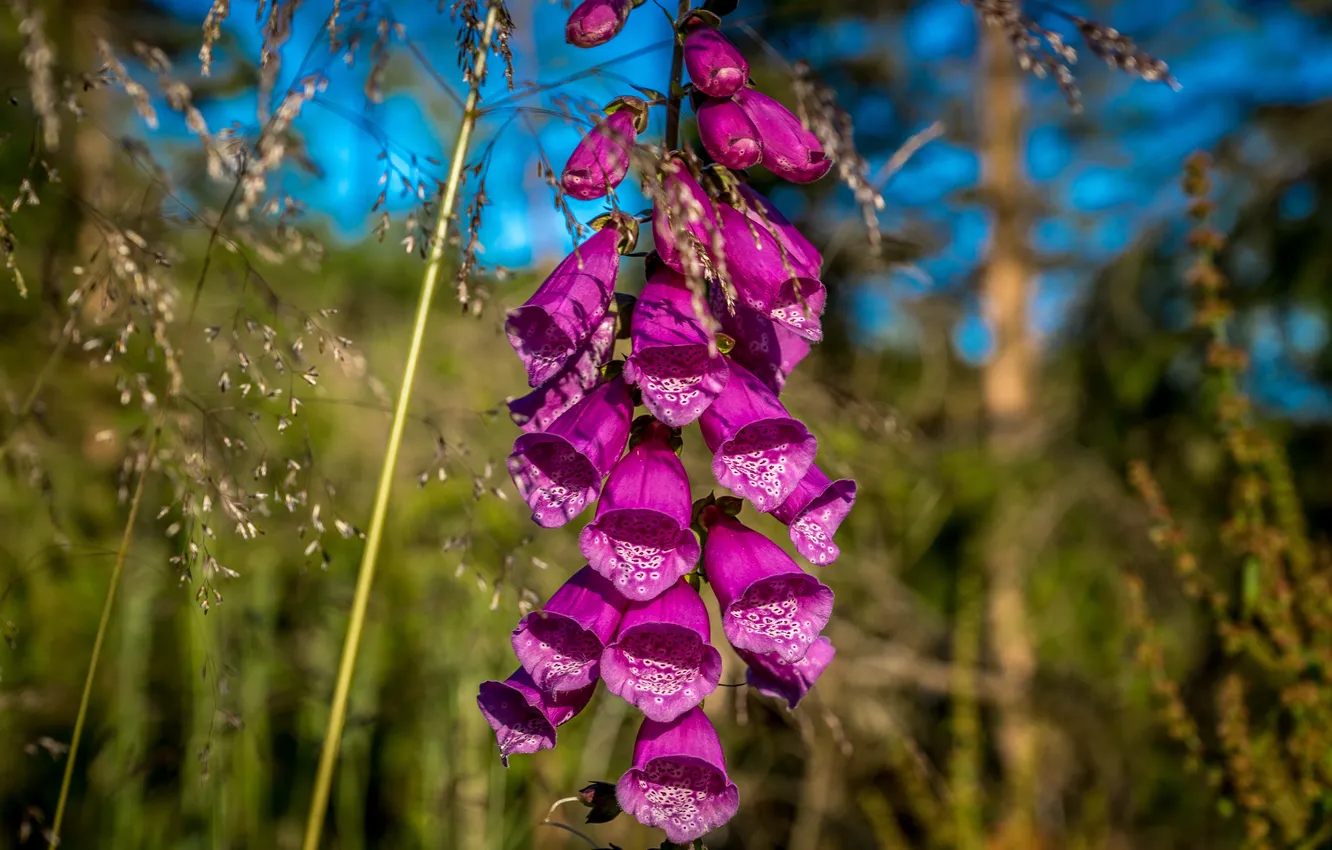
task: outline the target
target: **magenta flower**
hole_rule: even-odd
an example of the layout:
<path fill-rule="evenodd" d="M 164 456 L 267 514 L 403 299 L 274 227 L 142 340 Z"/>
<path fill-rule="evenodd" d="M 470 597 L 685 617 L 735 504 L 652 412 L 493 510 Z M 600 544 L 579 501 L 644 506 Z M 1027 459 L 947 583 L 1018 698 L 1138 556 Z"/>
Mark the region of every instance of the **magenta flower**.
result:
<path fill-rule="evenodd" d="M 707 528 L 704 550 L 704 569 L 722 611 L 723 632 L 734 647 L 760 654 L 774 654 L 789 662 L 800 660 L 829 621 L 833 604 L 833 593 L 817 579 L 801 570 L 783 550 L 764 536 L 712 506 L 704 510 L 702 521 Z"/>
<path fill-rule="evenodd" d="M 748 169 L 760 162 L 763 147 L 755 125 L 735 101 L 729 98 L 710 98 L 699 105 L 696 112 L 700 140 L 710 156 L 720 164 L 734 170 Z"/>
<path fill-rule="evenodd" d="M 515 754 L 532 754 L 541 750 L 554 748 L 556 743 L 556 728 L 578 714 L 588 703 L 595 689 L 595 683 L 580 690 L 549 695 L 537 688 L 529 675 L 520 667 L 504 682 L 488 681 L 481 683 L 477 700 L 480 711 L 495 732 L 503 763 L 507 768 L 509 756 Z"/>
<path fill-rule="evenodd" d="M 665 201 L 653 205 L 653 233 L 656 252 L 666 265 L 678 272 L 686 273 L 685 260 L 690 259 L 681 255 L 679 244 L 691 238 L 697 242 L 699 250 L 705 253 L 711 249 L 716 209 L 709 196 L 681 159 L 672 155 L 664 160 L 661 167 L 661 186 Z"/>
<path fill-rule="evenodd" d="M 611 582 L 627 598 L 640 601 L 654 598 L 672 586 L 682 576 L 691 571 L 700 557 L 700 545 L 690 528 L 691 516 L 690 486 L 683 466 L 670 443 L 670 430 L 659 422 L 648 422 L 641 440 L 616 464 L 603 488 L 594 521 L 585 527 L 580 536 L 580 547 L 591 567 Z"/>
<path fill-rule="evenodd" d="M 831 563 L 839 556 L 839 549 L 833 541 L 834 534 L 853 506 L 857 489 L 854 481 L 847 479 L 832 481 L 815 465 L 811 465 L 807 473 L 789 497 L 772 512 L 773 516 L 789 527 L 789 535 L 798 552 L 812 563 L 821 566 Z"/>
<path fill-rule="evenodd" d="M 746 202 L 746 215 L 762 226 L 766 218 L 766 227 L 787 253 L 799 275 L 818 279 L 823 260 L 821 252 L 765 197 L 746 184 L 737 184 L 737 190 Z"/>
<path fill-rule="evenodd" d="M 583 48 L 590 48 L 602 45 L 620 33 L 633 7 L 633 0 L 584 0 L 571 14 L 566 24 L 565 37 L 568 43 Z"/>
<path fill-rule="evenodd" d="M 544 432 L 525 433 L 519 436 L 507 461 L 507 467 L 519 493 L 531 509 L 533 521 L 544 528 L 561 527 L 596 499 L 601 482 L 626 445 L 634 405 L 622 378 L 617 377 L 597 388 L 561 416 Z"/>
<path fill-rule="evenodd" d="M 536 687 L 548 693 L 555 693 L 580 690 L 594 684 L 598 678 L 602 651 L 614 636 L 627 600 L 597 572 L 584 566 L 553 594 L 541 610 L 532 612 L 523 617 L 511 636 L 512 647 L 523 668 L 531 677 Z"/>
<path fill-rule="evenodd" d="M 818 342 L 822 337 L 820 318 L 826 302 L 826 289 L 817 278 L 805 276 L 791 254 L 784 253 L 771 233 L 734 208 L 724 204 L 716 206 L 724 238 L 726 271 L 742 302 L 807 339 Z"/>
<path fill-rule="evenodd" d="M 622 235 L 615 226 L 606 226 L 581 244 L 561 262 L 524 305 L 509 312 L 505 326 L 506 336 L 526 367 L 531 387 L 537 387 L 553 378 L 595 332 L 607 312 L 612 297 L 620 260 L 619 245 Z"/>
<path fill-rule="evenodd" d="M 525 432 L 541 432 L 546 430 L 557 418 L 576 404 L 600 381 L 600 369 L 608 360 L 615 340 L 617 315 L 608 312 L 589 339 L 559 373 L 528 394 L 506 401 L 511 420 Z"/>
<path fill-rule="evenodd" d="M 645 718 L 635 743 L 632 766 L 617 782 L 616 795 L 621 808 L 645 825 L 663 829 L 671 843 L 686 844 L 729 821 L 738 810 L 739 792 L 727 775 L 724 756 L 717 733 L 701 708 L 694 708 L 666 724 Z"/>
<path fill-rule="evenodd" d="M 626 361 L 624 374 L 626 381 L 640 388 L 644 405 L 659 420 L 672 427 L 682 427 L 698 418 L 727 385 L 728 367 L 723 357 L 709 351 L 709 336 L 700 325 L 685 278 L 667 266 L 649 262 L 649 268 L 655 266 L 634 307 L 631 334 L 632 352 Z"/>
<path fill-rule="evenodd" d="M 771 512 L 789 497 L 813 463 L 817 450 L 817 440 L 800 421 L 790 416 L 772 391 L 747 370 L 732 361 L 727 386 L 699 420 L 705 443 L 714 454 L 713 471 L 719 483 L 752 503 L 760 512 Z"/>
<path fill-rule="evenodd" d="M 800 119 L 777 101 L 747 86 L 735 94 L 736 101 L 750 118 L 764 142 L 762 164 L 779 177 L 795 183 L 808 183 L 819 179 L 827 173 L 832 164 L 816 135 L 805 128 Z"/>
<path fill-rule="evenodd" d="M 700 704 L 705 697 L 716 689 L 722 672 L 721 654 L 710 644 L 709 614 L 698 592 L 683 577 L 671 587 L 651 601 L 631 603 L 621 619 L 615 641 L 606 647 L 601 659 L 601 674 L 609 691 L 621 697 L 653 720 L 667 722 Z"/>
<path fill-rule="evenodd" d="M 805 695 L 814 685 L 837 653 L 828 637 L 820 636 L 810 647 L 803 658 L 795 662 L 789 662 L 776 655 L 762 655 L 743 650 L 736 651 L 748 666 L 746 677 L 747 683 L 761 694 L 787 701 L 789 709 L 794 709 Z"/>
<path fill-rule="evenodd" d="M 684 37 L 684 61 L 691 81 L 697 90 L 712 97 L 729 98 L 744 87 L 748 80 L 749 68 L 745 59 L 738 49 L 713 27 L 699 21 Z"/>
<path fill-rule="evenodd" d="M 637 138 L 637 122 L 640 113 L 631 105 L 625 105 L 611 112 L 583 137 L 567 161 L 561 176 L 561 184 L 567 194 L 580 200 L 590 200 L 603 197 L 622 182 L 628 171 L 633 147 Z"/>
<path fill-rule="evenodd" d="M 780 325 L 743 304 L 736 304 L 733 315 L 726 310 L 717 293 L 713 312 L 719 319 L 723 332 L 732 337 L 736 343 L 729 353 L 732 360 L 747 369 L 775 394 L 780 394 L 788 377 L 796 367 L 810 352 L 810 342 L 785 326 Z"/>

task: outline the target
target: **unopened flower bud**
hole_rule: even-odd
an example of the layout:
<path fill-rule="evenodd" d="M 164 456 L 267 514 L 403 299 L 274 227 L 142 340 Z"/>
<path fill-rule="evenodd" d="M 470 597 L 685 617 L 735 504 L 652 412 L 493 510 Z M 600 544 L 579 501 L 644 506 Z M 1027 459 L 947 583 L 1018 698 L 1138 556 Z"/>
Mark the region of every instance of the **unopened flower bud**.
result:
<path fill-rule="evenodd" d="M 579 791 L 577 796 L 580 802 L 590 810 L 585 821 L 590 824 L 605 823 L 610 821 L 620 814 L 622 810 L 616 798 L 616 786 L 612 783 L 596 781 L 591 783 Z"/>
<path fill-rule="evenodd" d="M 712 26 L 705 22 L 696 14 L 690 23 L 690 28 L 684 39 L 684 60 L 691 80 L 695 88 L 712 97 L 730 97 L 740 90 L 748 81 L 749 69 L 746 61 L 737 48 Z"/>
<path fill-rule="evenodd" d="M 800 119 L 775 100 L 751 88 L 743 88 L 735 96 L 735 100 L 750 118 L 763 142 L 762 164 L 779 177 L 795 183 L 810 183 L 826 175 L 832 164 L 817 137 L 801 123 Z"/>
<path fill-rule="evenodd" d="M 628 172 L 632 150 L 637 138 L 637 115 L 635 110 L 624 108 L 610 113 L 584 136 L 568 159 L 561 175 L 561 184 L 566 193 L 580 200 L 590 200 L 602 197 L 621 183 Z"/>
<path fill-rule="evenodd" d="M 759 163 L 763 150 L 755 125 L 735 101 L 730 97 L 710 99 L 701 104 L 696 111 L 700 138 L 709 155 L 718 163 L 732 170 L 745 170 Z"/>
<path fill-rule="evenodd" d="M 565 36 L 567 42 L 577 47 L 590 48 L 602 45 L 618 35 L 625 23 L 633 6 L 632 0 L 584 0 L 571 14 L 566 25 Z"/>

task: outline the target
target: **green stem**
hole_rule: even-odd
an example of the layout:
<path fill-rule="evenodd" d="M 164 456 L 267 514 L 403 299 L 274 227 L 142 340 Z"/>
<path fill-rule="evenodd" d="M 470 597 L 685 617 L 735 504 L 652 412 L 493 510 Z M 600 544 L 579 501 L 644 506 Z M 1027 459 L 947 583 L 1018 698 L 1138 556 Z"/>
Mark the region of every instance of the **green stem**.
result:
<path fill-rule="evenodd" d="M 676 33 L 674 43 L 668 88 L 667 115 L 664 141 L 667 152 L 675 150 L 679 142 L 679 126 L 683 92 L 681 83 L 683 72 L 683 40 Z M 691 9 L 690 0 L 680 0 L 678 8 L 677 21 Z"/>
<path fill-rule="evenodd" d="M 334 692 L 303 841 L 303 850 L 316 850 L 319 843 L 345 719 L 350 688 L 353 677 L 381 543 L 394 476 L 428 318 L 445 246 L 448 226 L 460 185 L 467 150 L 476 120 L 481 82 L 499 13 L 498 3 L 491 3 L 485 20 L 482 38 L 475 52 L 471 82 L 434 231 L 429 258 L 419 297 L 414 326 L 397 400 L 360 568 Z"/>
<path fill-rule="evenodd" d="M 72 738 L 68 753 L 55 815 L 49 838 L 49 847 L 57 847 L 79 747 L 85 723 L 97 667 L 132 538 L 146 483 L 156 451 L 160 434 L 160 423 L 155 429 L 146 453 L 144 467 L 140 472 L 132 498 L 129 513 L 115 561 L 92 651 Z"/>

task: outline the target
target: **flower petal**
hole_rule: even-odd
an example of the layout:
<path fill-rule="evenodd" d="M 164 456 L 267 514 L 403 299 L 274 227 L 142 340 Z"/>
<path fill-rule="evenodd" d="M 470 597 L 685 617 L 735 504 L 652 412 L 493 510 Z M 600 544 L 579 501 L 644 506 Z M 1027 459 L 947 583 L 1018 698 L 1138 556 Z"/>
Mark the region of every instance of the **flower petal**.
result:
<path fill-rule="evenodd" d="M 812 576 L 801 570 L 783 550 L 760 533 L 713 509 L 705 519 L 708 528 L 704 552 L 704 568 L 722 611 L 723 631 L 734 647 L 757 653 L 774 653 L 790 663 L 801 659 L 831 618 L 833 592 Z"/>
<path fill-rule="evenodd" d="M 800 421 L 791 417 L 769 388 L 732 360 L 727 387 L 699 419 L 706 445 L 714 453 L 713 470 L 719 483 L 751 502 L 761 512 L 771 511 L 786 499 L 805 475 L 817 452 L 817 440 Z"/>
<path fill-rule="evenodd" d="M 506 336 L 527 370 L 530 386 L 537 387 L 555 377 L 599 327 L 612 299 L 620 258 L 618 247 L 621 236 L 615 227 L 606 227 L 591 236 L 566 257 L 523 305 L 509 312 L 505 326 Z"/>
<path fill-rule="evenodd" d="M 708 335 L 701 326 L 694 308 L 692 295 L 682 275 L 661 263 L 647 282 L 635 305 L 631 333 L 632 352 L 626 363 L 625 379 L 640 387 L 644 404 L 657 419 L 673 427 L 682 427 L 698 418 L 724 388 L 729 374 L 726 362 L 719 354 L 711 353 Z"/>
<path fill-rule="evenodd" d="M 682 577 L 669 589 L 651 601 L 631 604 L 625 614 L 614 642 L 606 647 L 601 660 L 602 676 L 611 692 L 623 698 L 653 720 L 668 721 L 696 706 L 717 687 L 722 671 L 722 658 L 710 642 L 710 625 L 708 612 L 698 592 Z"/>
<path fill-rule="evenodd" d="M 800 483 L 788 498 L 772 512 L 774 517 L 788 526 L 790 537 L 798 552 L 812 563 L 822 566 L 834 562 L 840 553 L 833 540 L 834 534 L 853 506 L 856 498 L 856 483 L 848 478 L 832 481 L 816 466 L 812 465 Z"/>
<path fill-rule="evenodd" d="M 511 644 L 522 666 L 539 689 L 548 692 L 575 691 L 596 683 L 602 651 L 615 634 L 627 601 L 611 584 L 589 567 L 583 567 L 553 594 L 541 610 L 526 614 L 512 633 Z"/>
<path fill-rule="evenodd" d="M 668 443 L 669 430 L 657 423 L 651 431 L 617 463 L 603 489 L 595 520 L 584 528 L 580 536 L 580 547 L 590 566 L 606 578 L 626 597 L 637 601 L 651 599 L 672 586 L 678 578 L 692 570 L 700 555 L 699 543 L 689 527 L 691 508 L 689 482 L 682 463 Z"/>
<path fill-rule="evenodd" d="M 617 798 L 622 808 L 644 825 L 662 828 L 671 842 L 686 844 L 729 821 L 738 809 L 739 793 L 727 774 L 719 739 L 709 720 L 700 708 L 695 708 L 664 724 L 645 718 L 635 744 L 633 767 L 623 775 L 617 784 Z"/>

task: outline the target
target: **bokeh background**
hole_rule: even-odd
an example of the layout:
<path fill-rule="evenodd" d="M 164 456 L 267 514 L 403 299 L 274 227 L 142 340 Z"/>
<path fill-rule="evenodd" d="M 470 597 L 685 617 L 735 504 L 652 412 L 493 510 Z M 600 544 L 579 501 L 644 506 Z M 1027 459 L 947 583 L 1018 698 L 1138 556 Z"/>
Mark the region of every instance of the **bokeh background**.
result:
<path fill-rule="evenodd" d="M 842 558 L 819 573 L 840 600 L 829 633 L 840 655 L 795 713 L 739 686 L 707 700 L 742 796 L 740 815 L 706 840 L 709 848 L 1332 848 L 1332 554 L 1332 346 L 1332 8 L 1326 4 L 1163 0 L 1029 6 L 1026 12 L 1078 45 L 1071 15 L 1113 26 L 1168 63 L 1181 89 L 1135 79 L 1081 51 L 1079 113 L 1051 81 L 1020 73 L 1009 47 L 960 2 L 743 2 L 725 21 L 765 89 L 791 102 L 793 62 L 806 59 L 854 120 L 856 145 L 884 199 L 876 253 L 850 191 L 830 178 L 806 188 L 753 179 L 826 253 L 827 334 L 783 396 L 819 437 L 824 468 L 859 481 L 859 502 L 839 534 Z M 162 426 L 79 757 L 62 843 L 75 847 L 298 847 L 420 273 L 421 201 L 444 175 L 464 91 L 448 4 L 341 3 L 341 49 L 329 50 L 329 3 L 234 4 L 200 76 L 206 2 L 31 0 L 0 13 L 0 234 L 18 277 L 0 284 L 0 460 L 0 848 L 44 844 L 104 595 L 145 446 Z M 502 766 L 474 701 L 478 682 L 510 673 L 509 629 L 578 566 L 577 525 L 537 535 L 502 466 L 514 434 L 502 401 L 525 385 L 501 322 L 574 243 L 540 167 L 560 168 L 586 126 L 586 111 L 636 87 L 665 90 L 671 48 L 669 14 L 646 2 L 612 44 L 582 52 L 563 45 L 563 6 L 513 1 L 513 92 L 493 63 L 456 234 L 485 246 L 468 278 L 476 309 L 461 310 L 451 291 L 463 245 L 451 247 L 431 325 L 325 833 L 327 847 L 564 848 L 588 844 L 542 822 L 553 802 L 626 769 L 637 720 L 606 693 L 561 731 L 558 749 Z M 282 96 L 316 76 L 258 204 L 239 215 L 232 179 L 209 172 L 209 152 L 257 142 Z M 1187 155 L 1210 150 L 1211 235 L 1199 236 L 1182 183 Z M 626 850 L 658 846 L 662 838 L 624 818 L 585 828 L 576 802 L 551 815 Z M 1215 309 L 1198 251 L 1214 243 L 1229 313 Z M 708 493 L 708 457 L 696 436 L 684 450 L 697 498 Z M 280 63 L 258 68 L 275 19 Z M 34 67 L 49 68 L 53 109 L 44 109 Z M 603 207 L 571 201 L 570 215 L 585 222 Z M 743 681 L 743 665 L 728 654 L 724 682 Z M 648 206 L 626 183 L 624 208 Z"/>

